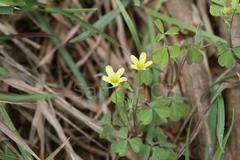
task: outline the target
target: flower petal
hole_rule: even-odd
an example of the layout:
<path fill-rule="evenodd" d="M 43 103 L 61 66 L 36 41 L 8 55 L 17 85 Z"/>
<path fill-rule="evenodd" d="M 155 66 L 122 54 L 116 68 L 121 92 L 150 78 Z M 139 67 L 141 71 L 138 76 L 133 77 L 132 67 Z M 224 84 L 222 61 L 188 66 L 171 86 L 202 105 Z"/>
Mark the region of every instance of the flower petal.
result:
<path fill-rule="evenodd" d="M 151 66 L 153 62 L 152 61 L 148 61 L 144 64 L 144 68 L 145 66 L 146 68 L 150 66 L 150 64 Z"/>
<path fill-rule="evenodd" d="M 130 68 L 137 70 L 138 70 L 137 66 L 134 64 L 130 66 L 132 67 Z"/>
<path fill-rule="evenodd" d="M 116 73 L 117 76 L 120 77 L 122 76 L 125 70 L 124 68 L 122 68 L 118 69 L 118 71 Z"/>
<path fill-rule="evenodd" d="M 112 67 L 109 65 L 105 67 L 106 72 L 108 76 L 111 76 L 115 74 Z"/>
<path fill-rule="evenodd" d="M 120 80 L 120 82 L 124 82 L 128 80 L 127 79 L 126 77 L 121 77 Z"/>
<path fill-rule="evenodd" d="M 140 61 L 133 55 L 131 55 L 130 58 L 133 64 L 138 63 Z"/>
<path fill-rule="evenodd" d="M 104 77 L 103 75 L 102 80 L 108 83 L 110 82 L 110 81 L 109 77 L 105 76 Z"/>
<path fill-rule="evenodd" d="M 119 85 L 119 83 L 111 83 L 111 85 L 115 87 Z"/>
<path fill-rule="evenodd" d="M 140 56 L 140 60 L 139 61 L 143 63 L 145 63 L 146 59 L 146 53 L 144 52 L 142 52 Z"/>

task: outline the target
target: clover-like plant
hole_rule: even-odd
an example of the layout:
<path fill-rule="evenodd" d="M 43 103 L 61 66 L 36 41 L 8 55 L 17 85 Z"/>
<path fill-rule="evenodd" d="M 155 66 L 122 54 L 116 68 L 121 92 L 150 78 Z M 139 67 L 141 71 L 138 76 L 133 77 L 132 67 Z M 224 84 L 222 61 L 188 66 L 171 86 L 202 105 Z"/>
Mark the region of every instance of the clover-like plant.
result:
<path fill-rule="evenodd" d="M 153 64 L 152 60 L 147 60 L 147 54 L 143 51 L 138 58 L 133 55 L 129 56 L 132 62 L 131 68 L 136 71 L 134 80 L 137 86 L 133 87 L 127 81 L 127 77 L 121 77 L 125 70 L 121 68 L 116 72 L 113 71 L 112 67 L 108 66 L 105 67 L 108 76 L 103 76 L 102 79 L 106 82 L 113 86 L 113 92 L 111 96 L 112 103 L 114 104 L 114 112 L 110 112 L 104 115 L 98 122 L 98 124 L 104 126 L 100 136 L 110 141 L 111 143 L 111 151 L 121 157 L 126 156 L 127 152 L 131 151 L 135 153 L 139 160 L 145 160 L 149 159 L 154 160 L 173 160 L 177 159 L 177 155 L 174 150 L 177 146 L 175 144 L 171 143 L 165 133 L 163 132 L 162 127 L 178 121 L 188 113 L 188 107 L 184 102 L 182 97 L 172 92 L 168 95 L 164 96 L 155 95 L 143 96 L 140 93 L 141 88 L 147 88 L 151 90 L 154 82 L 148 79 L 153 76 L 151 70 L 158 64 Z M 174 55 L 173 58 L 177 57 L 178 48 L 170 47 L 171 53 Z M 176 28 L 171 30 L 161 34 L 167 34 L 176 33 Z"/>
<path fill-rule="evenodd" d="M 235 66 L 236 62 L 236 58 L 240 58 L 240 46 L 234 46 L 232 43 L 232 28 L 233 18 L 235 15 L 240 16 L 240 7 L 239 0 L 232 0 L 230 4 L 231 5 L 227 5 L 227 0 L 212 0 L 212 3 L 209 10 L 211 15 L 213 16 L 217 16 L 222 17 L 225 23 L 226 28 L 228 33 L 227 44 L 219 45 L 218 50 L 219 57 L 218 58 L 218 62 L 220 66 L 225 67 L 231 67 Z"/>

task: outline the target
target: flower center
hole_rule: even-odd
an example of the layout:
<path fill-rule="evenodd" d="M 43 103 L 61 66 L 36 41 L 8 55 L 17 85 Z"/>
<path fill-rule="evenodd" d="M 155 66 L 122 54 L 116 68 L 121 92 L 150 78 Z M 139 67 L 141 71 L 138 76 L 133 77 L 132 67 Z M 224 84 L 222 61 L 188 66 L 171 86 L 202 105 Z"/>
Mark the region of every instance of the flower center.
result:
<path fill-rule="evenodd" d="M 119 76 L 115 75 L 114 75 L 110 77 L 110 81 L 113 83 L 119 83 L 120 79 Z"/>
<path fill-rule="evenodd" d="M 137 64 L 137 68 L 140 69 L 144 69 L 145 68 L 144 63 L 140 62 L 138 63 Z"/>

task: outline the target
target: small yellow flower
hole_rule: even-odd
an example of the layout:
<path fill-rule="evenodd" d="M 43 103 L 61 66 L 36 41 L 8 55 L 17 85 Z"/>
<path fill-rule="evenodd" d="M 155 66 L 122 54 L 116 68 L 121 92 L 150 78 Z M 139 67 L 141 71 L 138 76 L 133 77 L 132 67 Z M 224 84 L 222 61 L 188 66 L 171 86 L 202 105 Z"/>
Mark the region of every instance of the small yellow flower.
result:
<path fill-rule="evenodd" d="M 138 59 L 133 55 L 130 56 L 131 60 L 133 64 L 132 63 L 131 68 L 135 69 L 136 70 L 146 70 L 146 68 L 150 66 L 152 63 L 152 61 L 147 61 L 146 63 L 146 53 L 144 52 L 142 52 L 139 59 Z"/>
<path fill-rule="evenodd" d="M 108 83 L 113 84 L 111 85 L 115 87 L 117 86 L 122 82 L 127 81 L 127 78 L 125 77 L 121 77 L 123 74 L 125 70 L 124 68 L 121 68 L 116 71 L 118 72 L 114 72 L 112 67 L 108 65 L 108 66 L 105 67 L 105 68 L 107 75 L 108 76 L 103 76 L 102 79 L 103 80 Z"/>

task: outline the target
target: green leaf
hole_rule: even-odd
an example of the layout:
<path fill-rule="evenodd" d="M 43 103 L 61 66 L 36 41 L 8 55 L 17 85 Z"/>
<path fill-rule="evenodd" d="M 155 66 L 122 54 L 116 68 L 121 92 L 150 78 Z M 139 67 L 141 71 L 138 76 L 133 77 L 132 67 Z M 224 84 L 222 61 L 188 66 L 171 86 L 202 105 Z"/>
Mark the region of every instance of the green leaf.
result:
<path fill-rule="evenodd" d="M 170 57 L 173 58 L 177 58 L 179 56 L 181 51 L 179 46 L 168 46 L 168 49 L 170 53 Z"/>
<path fill-rule="evenodd" d="M 202 40 L 203 40 L 202 30 L 201 27 L 198 26 L 197 30 L 194 37 L 194 45 L 199 46 L 200 45 Z"/>
<path fill-rule="evenodd" d="M 129 83 L 128 82 L 124 82 L 123 85 L 124 88 L 127 89 L 132 92 L 133 90 Z"/>
<path fill-rule="evenodd" d="M 158 33 L 155 39 L 156 42 L 160 42 L 164 37 L 165 39 L 165 34 L 159 33 Z"/>
<path fill-rule="evenodd" d="M 169 57 L 168 53 L 167 48 L 161 48 L 159 49 L 153 53 L 153 62 L 160 65 L 162 67 L 166 67 L 168 65 L 169 61 Z"/>
<path fill-rule="evenodd" d="M 137 137 L 133 138 L 128 141 L 132 149 L 135 153 L 138 153 L 140 150 L 140 146 L 141 148 L 142 143 L 141 139 Z"/>
<path fill-rule="evenodd" d="M 138 160 L 148 160 L 150 153 L 151 149 L 150 146 L 143 144 L 142 144 L 140 148 L 140 150 L 138 154 Z"/>
<path fill-rule="evenodd" d="M 124 139 L 126 139 L 128 136 L 128 129 L 126 127 L 122 127 L 117 133 L 118 137 Z"/>
<path fill-rule="evenodd" d="M 159 19 L 155 20 L 154 22 L 159 31 L 163 34 L 164 32 L 164 26 L 161 20 Z"/>
<path fill-rule="evenodd" d="M 100 135 L 101 138 L 109 139 L 114 137 L 116 133 L 116 132 L 113 126 L 109 124 L 108 124 L 104 126 L 102 131 Z"/>
<path fill-rule="evenodd" d="M 150 160 L 173 160 L 175 159 L 170 159 L 171 157 L 172 151 L 169 151 L 169 150 L 157 147 L 153 147 L 152 150 L 152 154 L 150 158 Z"/>
<path fill-rule="evenodd" d="M 111 113 L 109 112 L 107 113 L 98 121 L 97 122 L 98 125 L 103 125 L 110 124 L 111 120 Z"/>
<path fill-rule="evenodd" d="M 164 34 L 169 35 L 177 35 L 179 31 L 179 28 L 175 27 L 172 27 Z"/>
<path fill-rule="evenodd" d="M 233 53 L 239 58 L 240 58 L 240 47 L 234 47 L 233 49 Z"/>
<path fill-rule="evenodd" d="M 229 68 L 234 66 L 236 62 L 234 56 L 233 58 L 233 54 L 229 51 L 227 52 L 226 52 L 222 54 L 218 57 L 218 62 L 220 66 Z"/>
<path fill-rule="evenodd" d="M 137 115 L 138 121 L 142 122 L 143 125 L 147 125 L 151 123 L 152 122 L 153 114 L 152 109 L 150 108 L 145 108 L 138 110 Z"/>
<path fill-rule="evenodd" d="M 119 89 L 115 91 L 114 92 L 111 97 L 112 102 L 116 104 L 119 104 L 120 105 L 124 103 L 124 99 L 125 95 L 124 97 L 124 91 L 121 89 Z"/>
<path fill-rule="evenodd" d="M 179 121 L 181 118 L 187 115 L 189 108 L 188 110 L 188 106 L 182 103 L 177 103 L 173 102 L 171 106 L 171 110 L 170 117 L 169 116 L 170 120 L 171 120 L 175 122 Z"/>
<path fill-rule="evenodd" d="M 0 67 L 0 77 L 6 77 L 9 73 L 5 68 Z"/>
<path fill-rule="evenodd" d="M 216 2 L 214 3 L 218 4 L 222 6 L 225 6 L 227 2 L 227 0 L 212 0 L 212 2 Z"/>
<path fill-rule="evenodd" d="M 154 110 L 157 114 L 160 119 L 163 120 L 164 123 L 167 123 L 167 119 L 170 115 L 171 110 L 170 109 L 169 107 L 157 107 L 155 108 L 154 109 Z"/>
<path fill-rule="evenodd" d="M 223 8 L 223 7 L 216 5 L 212 4 L 210 7 L 209 11 L 212 16 L 221 16 Z"/>
<path fill-rule="evenodd" d="M 146 85 L 150 85 L 152 81 L 152 74 L 150 69 L 145 69 L 147 70 L 138 71 L 135 78 L 136 82 L 140 85 L 144 84 Z"/>
<path fill-rule="evenodd" d="M 135 6 L 136 6 L 140 7 L 140 0 L 133 0 Z"/>
<path fill-rule="evenodd" d="M 134 24 L 129 15 L 124 7 L 124 6 L 121 1 L 122 0 L 116 0 L 117 5 L 120 10 L 121 13 L 129 29 L 131 34 L 136 46 L 138 53 L 141 53 L 142 51 L 141 43 L 139 38 L 138 33 Z"/>
<path fill-rule="evenodd" d="M 169 23 L 179 27 L 180 28 L 185 29 L 187 30 L 195 33 L 197 30 L 197 28 L 189 24 L 184 22 L 181 20 L 174 18 L 171 17 L 166 15 L 166 14 L 161 13 L 158 11 L 157 10 L 146 7 L 143 8 L 145 8 L 148 15 L 152 17 L 162 19 L 160 20 L 165 21 Z M 215 35 L 205 31 L 204 32 L 203 30 L 202 35 L 209 40 L 211 40 L 213 42 L 221 42 L 225 44 L 228 42 L 226 40 Z"/>
<path fill-rule="evenodd" d="M 0 6 L 0 15 L 8 15 L 13 14 L 14 7 L 10 6 Z"/>
<path fill-rule="evenodd" d="M 196 63 L 201 63 L 203 60 L 203 56 L 201 52 L 200 53 L 199 48 L 195 47 L 192 47 L 189 51 L 187 55 L 187 61 L 189 64 Z"/>
<path fill-rule="evenodd" d="M 1 6 L 25 6 L 26 5 L 24 1 L 22 0 L 1 0 L 0 5 Z"/>
<path fill-rule="evenodd" d="M 111 145 L 111 150 L 114 154 L 115 153 L 119 154 L 120 157 L 125 156 L 127 152 L 128 146 L 127 145 L 127 141 L 125 140 L 121 140 L 117 141 L 114 141 Z"/>

